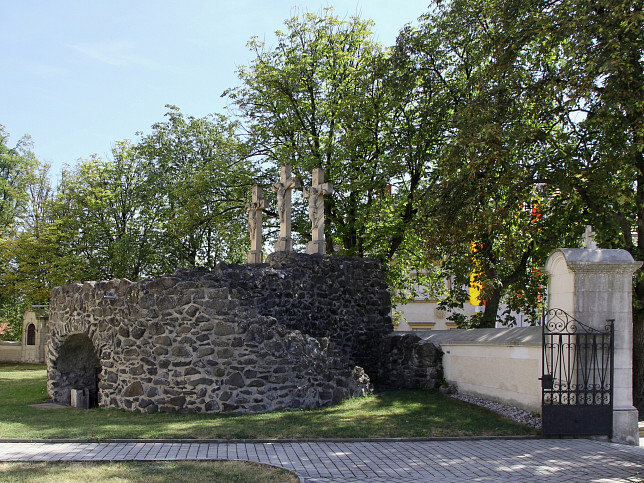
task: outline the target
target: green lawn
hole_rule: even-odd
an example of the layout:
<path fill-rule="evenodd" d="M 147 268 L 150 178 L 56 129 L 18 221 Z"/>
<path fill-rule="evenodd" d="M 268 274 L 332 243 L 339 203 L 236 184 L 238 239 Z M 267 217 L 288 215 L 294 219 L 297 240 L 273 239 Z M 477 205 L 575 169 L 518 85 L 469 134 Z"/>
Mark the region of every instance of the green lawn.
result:
<path fill-rule="evenodd" d="M 294 483 L 300 481 L 296 475 L 284 469 L 244 461 L 215 461 L 209 462 L 178 461 L 174 462 L 143 462 L 69 463 L 0 463 L 0 481 L 22 482 L 63 483 L 72 482 L 85 483 L 89 481 L 130 482 L 150 483 L 165 482 L 175 483 L 213 481 L 230 482 L 281 482 Z"/>
<path fill-rule="evenodd" d="M 144 414 L 108 409 L 79 410 L 72 408 L 40 410 L 26 405 L 47 401 L 45 386 L 46 376 L 45 366 L 0 364 L 0 438 L 77 438 L 101 440 L 108 438 L 212 438 L 235 439 L 412 437 L 484 435 L 513 435 L 536 434 L 536 430 L 515 423 L 485 409 L 446 397 L 435 391 L 409 390 L 382 393 L 348 400 L 338 405 L 311 410 L 281 412 L 251 415 L 230 415 L 170 414 L 164 413 Z"/>

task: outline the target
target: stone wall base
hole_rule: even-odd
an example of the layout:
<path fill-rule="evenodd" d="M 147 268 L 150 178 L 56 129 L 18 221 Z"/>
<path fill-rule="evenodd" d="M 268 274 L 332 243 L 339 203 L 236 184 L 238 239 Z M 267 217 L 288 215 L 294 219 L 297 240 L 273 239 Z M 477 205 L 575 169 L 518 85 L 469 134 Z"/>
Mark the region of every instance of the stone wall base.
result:
<path fill-rule="evenodd" d="M 638 412 L 635 407 L 628 407 L 626 408 L 614 408 L 613 415 L 613 436 L 612 441 L 618 443 L 624 443 L 637 446 L 639 443 Z"/>

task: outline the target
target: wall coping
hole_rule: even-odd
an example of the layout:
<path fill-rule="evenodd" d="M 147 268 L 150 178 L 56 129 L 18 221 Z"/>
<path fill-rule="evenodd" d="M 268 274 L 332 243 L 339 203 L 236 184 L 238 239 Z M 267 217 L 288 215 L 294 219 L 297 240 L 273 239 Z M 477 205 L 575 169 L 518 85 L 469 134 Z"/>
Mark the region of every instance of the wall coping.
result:
<path fill-rule="evenodd" d="M 0 345 L 11 346 L 21 346 L 23 342 L 19 341 L 0 341 Z"/>
<path fill-rule="evenodd" d="M 576 248 L 559 248 L 552 252 L 547 261 L 545 267 L 546 272 L 552 274 L 552 265 L 553 255 L 560 253 L 563 257 L 568 267 L 575 272 L 603 272 L 632 273 L 641 267 L 642 261 L 635 261 L 632 256 L 628 251 L 621 249 L 598 249 Z"/>
<path fill-rule="evenodd" d="M 420 331 L 396 331 L 388 336 L 411 334 L 417 336 L 421 339 L 422 343 L 433 343 L 438 346 L 447 345 L 507 346 L 542 346 L 542 330 L 540 326 L 533 326 L 529 327 L 494 328 L 472 329 L 463 329 Z"/>

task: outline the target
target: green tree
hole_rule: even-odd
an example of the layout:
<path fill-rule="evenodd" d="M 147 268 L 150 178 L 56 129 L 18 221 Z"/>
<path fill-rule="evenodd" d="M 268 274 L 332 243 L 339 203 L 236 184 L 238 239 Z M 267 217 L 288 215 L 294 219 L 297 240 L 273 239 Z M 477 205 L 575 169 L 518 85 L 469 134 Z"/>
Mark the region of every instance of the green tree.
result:
<path fill-rule="evenodd" d="M 572 191 L 584 201 L 586 219 L 596 227 L 600 247 L 626 249 L 638 260 L 644 260 L 644 78 L 643 1 L 605 1 L 585 2 L 578 0 L 559 0 L 550 6 L 550 21 L 541 25 L 540 39 L 546 45 L 559 49 L 564 60 L 543 80 L 559 90 L 570 108 L 566 126 L 576 142 L 562 151 L 556 166 L 557 182 L 562 192 Z M 644 273 L 639 269 L 634 278 L 634 399 L 640 411 L 644 411 Z"/>
<path fill-rule="evenodd" d="M 598 229 L 600 246 L 628 249 L 636 259 L 642 259 L 643 208 L 643 81 L 642 2 L 584 2 L 577 0 L 538 1 L 490 0 L 457 0 L 436 3 L 417 30 L 408 30 L 405 44 L 416 70 L 424 75 L 437 75 L 444 83 L 453 117 L 446 125 L 448 135 L 423 207 L 430 224 L 422 232 L 432 256 L 467 283 L 467 274 L 477 270 L 488 305 L 480 323 L 490 325 L 496 316 L 496 303 L 505 293 L 511 305 L 522 305 L 514 294 L 522 294 L 525 301 L 534 302 L 534 289 L 526 294 L 522 287 L 537 289 L 542 282 L 531 275 L 555 246 L 576 246 L 584 224 L 591 223 Z M 644 400 L 644 287 L 640 270 L 635 279 L 635 387 L 640 406 Z M 536 205 L 541 216 L 537 222 L 521 206 Z"/>
<path fill-rule="evenodd" d="M 7 262 L 3 274 L 3 290 L 7 296 L 21 300 L 23 305 L 48 303 L 49 291 L 54 284 L 66 283 L 74 279 L 66 278 L 74 274 L 73 268 L 66 262 L 65 248 L 67 245 L 56 227 L 59 223 L 54 217 L 53 205 L 54 193 L 50 182 L 48 165 L 38 164 L 27 187 L 28 198 L 25 211 L 14 235 L 4 240 L 3 247 Z"/>
<path fill-rule="evenodd" d="M 548 165 L 554 145 L 564 135 L 559 116 L 559 100 L 554 89 L 538 88 L 539 81 L 548 66 L 535 59 L 535 50 L 539 47 L 532 35 L 537 17 L 534 2 L 457 0 L 449 3 L 437 2 L 418 27 L 403 29 L 395 47 L 406 72 L 411 72 L 422 96 L 431 93 L 431 102 L 412 104 L 423 113 L 431 109 L 438 124 L 420 131 L 420 136 L 435 140 L 425 152 L 425 169 L 431 169 L 422 206 L 422 217 L 428 223 L 418 226 L 429 260 L 440 265 L 446 274 L 455 275 L 455 289 L 445 303 L 451 306 L 461 306 L 468 294 L 459 288 L 469 283 L 472 272 L 484 287 L 485 311 L 468 323 L 481 326 L 493 326 L 497 319 L 500 300 L 505 299 L 511 307 L 535 316 L 544 281 L 535 270 L 552 249 L 564 242 L 580 209 L 574 197 L 564 197 L 548 181 Z"/>
<path fill-rule="evenodd" d="M 308 13 L 286 20 L 286 32 L 276 31 L 276 45 L 272 50 L 255 38 L 248 45 L 256 56 L 251 65 L 240 69 L 241 86 L 226 92 L 247 122 L 249 152 L 274 166 L 290 163 L 299 177 L 306 178 L 313 167 L 323 167 L 327 180 L 334 184 L 335 194 L 327 199 L 325 208 L 328 254 L 340 249 L 342 253 L 362 256 L 368 254 L 390 258 L 400 244 L 400 229 L 392 231 L 388 225 L 400 221 L 399 198 L 405 196 L 391 185 L 407 182 L 405 165 L 394 160 L 387 151 L 386 136 L 391 120 L 391 102 L 386 98 L 388 94 L 383 85 L 387 69 L 387 54 L 372 40 L 371 23 L 355 17 L 341 21 L 327 8 L 322 16 Z M 293 226 L 302 241 L 309 240 L 309 223 L 300 204 Z"/>
<path fill-rule="evenodd" d="M 27 196 L 26 190 L 36 163 L 35 157 L 31 151 L 31 140 L 27 137 L 22 137 L 14 147 L 9 147 L 9 136 L 6 132 L 4 126 L 0 125 L 0 235 L 3 236 L 15 229 L 17 220 L 24 213 Z"/>
<path fill-rule="evenodd" d="M 4 340 L 18 340 L 20 336 L 21 320 L 21 314 L 24 303 L 24 298 L 8 289 L 6 277 L 15 267 L 10 248 L 20 228 L 20 223 L 27 210 L 28 193 L 27 189 L 33 176 L 36 160 L 31 150 L 31 140 L 27 137 L 23 137 L 12 148 L 9 144 L 9 136 L 4 127 L 0 124 L 0 260 L 1 264 L 0 273 L 0 326 L 0 338 Z"/>
<path fill-rule="evenodd" d="M 120 142 L 113 150 L 113 159 L 105 160 L 95 157 L 80 162 L 74 171 L 65 173 L 58 188 L 54 206 L 54 227 L 63 231 L 68 240 L 66 257 L 75 268 L 74 273 L 76 281 L 121 278 L 136 280 L 155 270 L 152 254 L 158 239 L 156 214 L 148 204 L 148 182 L 144 163 L 135 155 L 132 145 L 127 142 Z"/>
<path fill-rule="evenodd" d="M 154 124 L 150 134 L 142 136 L 136 145 L 136 155 L 140 158 L 147 180 L 148 206 L 156 211 L 160 223 L 159 244 L 156 250 L 160 257 L 156 262 L 160 271 L 170 271 L 177 267 L 190 267 L 201 266 L 212 268 L 218 261 L 237 262 L 244 261 L 249 247 L 244 204 L 250 200 L 250 190 L 253 183 L 254 168 L 237 136 L 238 125 L 221 115 L 212 115 L 202 118 L 184 116 L 175 106 L 168 106 L 167 121 Z"/>
<path fill-rule="evenodd" d="M 0 242 L 0 254 L 3 258 L 2 293 L 6 308 L 0 302 L 0 317 L 12 307 L 47 302 L 52 287 L 67 283 L 118 278 L 137 280 L 174 271 L 177 267 L 214 266 L 217 261 L 237 262 L 243 260 L 248 245 L 244 204 L 249 196 L 252 179 L 251 164 L 245 160 L 235 133 L 236 125 L 222 117 L 212 116 L 199 119 L 183 116 L 177 108 L 170 107 L 167 122 L 155 124 L 150 135 L 141 135 L 136 144 L 126 141 L 116 143 L 110 159 L 104 160 L 95 156 L 82 161 L 72 170 L 64 170 L 56 189 L 51 187 L 47 165 L 38 166 L 26 183 L 22 211 L 10 236 L 5 236 Z"/>
<path fill-rule="evenodd" d="M 235 133 L 235 126 L 222 117 L 211 116 L 199 119 L 185 116 L 175 107 L 169 106 L 168 121 L 154 124 L 151 134 L 144 135 L 134 144 L 128 141 L 117 143 L 110 160 L 103 160 L 95 157 L 80 163 L 74 172 L 66 173 L 58 189 L 53 209 L 56 223 L 52 230 L 69 238 L 66 260 L 73 266 L 76 280 L 94 280 L 110 278 L 126 278 L 134 280 L 171 272 L 180 267 L 213 266 L 219 261 L 238 262 L 244 258 L 247 245 L 244 205 L 252 183 L 250 163 L 243 160 Z"/>

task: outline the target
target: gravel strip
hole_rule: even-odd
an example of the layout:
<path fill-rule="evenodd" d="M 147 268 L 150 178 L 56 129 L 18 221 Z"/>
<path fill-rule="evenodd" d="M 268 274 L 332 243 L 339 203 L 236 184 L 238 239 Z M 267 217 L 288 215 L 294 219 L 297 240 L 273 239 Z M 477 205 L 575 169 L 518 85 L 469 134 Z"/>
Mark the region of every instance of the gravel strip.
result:
<path fill-rule="evenodd" d="M 479 406 L 486 408 L 499 414 L 511 420 L 534 428 L 540 430 L 542 426 L 541 418 L 540 416 L 512 406 L 508 406 L 503 404 L 468 395 L 456 393 L 458 394 L 451 394 L 450 397 Z"/>

